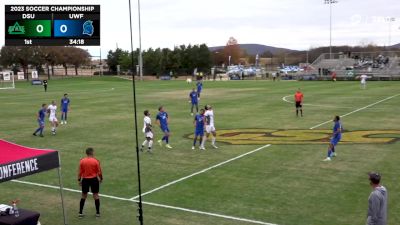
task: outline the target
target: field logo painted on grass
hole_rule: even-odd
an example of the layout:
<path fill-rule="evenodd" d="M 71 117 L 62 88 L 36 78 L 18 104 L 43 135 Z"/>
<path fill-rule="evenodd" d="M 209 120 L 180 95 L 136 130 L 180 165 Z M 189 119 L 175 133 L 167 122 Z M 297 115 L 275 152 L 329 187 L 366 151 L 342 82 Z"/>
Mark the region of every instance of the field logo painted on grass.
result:
<path fill-rule="evenodd" d="M 217 141 L 237 145 L 253 145 L 276 144 L 326 144 L 330 139 L 332 132 L 331 130 L 288 130 L 266 129 L 235 129 L 231 130 L 217 130 Z M 373 130 L 367 131 L 362 130 L 358 131 L 347 131 L 343 133 L 340 144 L 382 144 L 393 143 L 400 140 L 400 130 Z M 185 136 L 188 138 L 193 138 L 193 134 Z"/>

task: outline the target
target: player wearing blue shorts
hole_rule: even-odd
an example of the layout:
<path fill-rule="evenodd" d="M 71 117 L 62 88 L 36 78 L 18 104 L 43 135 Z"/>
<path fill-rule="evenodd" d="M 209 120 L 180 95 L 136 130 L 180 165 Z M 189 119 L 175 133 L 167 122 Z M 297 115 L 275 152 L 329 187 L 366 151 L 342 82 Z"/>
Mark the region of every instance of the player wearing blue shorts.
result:
<path fill-rule="evenodd" d="M 197 91 L 198 99 L 200 99 L 200 95 L 202 91 L 203 87 L 203 85 L 201 81 L 198 81 L 196 85 L 197 85 Z"/>
<path fill-rule="evenodd" d="M 166 143 L 166 147 L 168 148 L 172 148 L 169 143 L 170 130 L 169 130 L 168 126 L 169 122 L 169 118 L 168 115 L 163 106 L 160 106 L 159 109 L 159 113 L 157 114 L 156 121 L 160 128 L 164 134 L 163 138 L 161 140 L 157 140 L 161 147 L 164 140 Z"/>
<path fill-rule="evenodd" d="M 205 121 L 205 117 L 204 115 L 205 111 L 206 110 L 202 109 L 200 110 L 200 114 L 196 114 L 194 121 L 195 130 L 193 144 L 192 148 L 194 151 L 198 136 L 199 138 L 199 146 L 200 150 L 205 150 L 205 148 L 201 145 L 204 134 Z"/>
<path fill-rule="evenodd" d="M 37 116 L 37 121 L 39 125 L 39 126 L 33 134 L 35 136 L 37 136 L 38 131 L 40 137 L 45 137 L 43 136 L 43 132 L 45 124 L 45 119 L 47 107 L 46 107 L 47 105 L 46 104 L 42 104 L 42 108 L 38 111 Z"/>
<path fill-rule="evenodd" d="M 62 111 L 61 118 L 61 124 L 67 124 L 67 114 L 69 109 L 70 99 L 68 98 L 68 94 L 64 94 L 64 96 L 61 100 L 61 113 Z"/>
<path fill-rule="evenodd" d="M 343 129 L 342 125 L 340 121 L 340 117 L 339 116 L 335 116 L 333 121 L 334 123 L 332 138 L 331 138 L 328 149 L 327 158 L 323 160 L 326 161 L 331 161 L 332 157 L 334 157 L 336 156 L 335 147 L 339 142 L 341 139 Z"/>
<path fill-rule="evenodd" d="M 196 113 L 198 113 L 198 95 L 196 91 L 195 92 L 195 88 L 193 88 L 189 95 L 189 101 L 191 104 L 191 116 L 193 116 L 193 110 L 195 106 L 196 108 Z"/>

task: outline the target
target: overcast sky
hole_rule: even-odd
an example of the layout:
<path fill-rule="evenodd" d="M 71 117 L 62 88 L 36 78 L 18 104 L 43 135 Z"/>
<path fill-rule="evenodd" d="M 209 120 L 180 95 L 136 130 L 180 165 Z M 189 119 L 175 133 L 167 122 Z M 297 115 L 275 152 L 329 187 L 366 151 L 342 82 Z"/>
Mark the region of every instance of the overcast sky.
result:
<path fill-rule="evenodd" d="M 165 47 L 172 48 L 176 45 L 185 44 L 198 44 L 205 43 L 209 46 L 225 45 L 229 37 L 233 36 L 241 43 L 253 43 L 302 50 L 312 47 L 329 46 L 329 5 L 325 5 L 323 0 L 248 0 L 244 1 L 230 0 L 141 0 L 142 40 L 142 48 L 150 48 Z M 357 45 L 361 43 L 372 43 L 380 45 L 389 45 L 389 35 L 391 44 L 400 43 L 400 5 L 399 0 L 338 0 L 339 2 L 332 5 L 333 18 L 332 45 Z M 128 0 L 0 0 L 0 18 L 4 19 L 4 4 L 101 4 L 101 47 L 104 58 L 108 50 L 115 49 L 116 45 L 126 50 L 130 49 Z M 134 31 L 134 48 L 138 47 L 138 27 L 137 0 L 132 0 Z M 4 22 L 0 22 L 0 45 L 4 45 Z M 99 47 L 84 47 L 94 55 L 99 53 Z M 395 17 L 395 22 L 387 22 L 387 17 Z"/>

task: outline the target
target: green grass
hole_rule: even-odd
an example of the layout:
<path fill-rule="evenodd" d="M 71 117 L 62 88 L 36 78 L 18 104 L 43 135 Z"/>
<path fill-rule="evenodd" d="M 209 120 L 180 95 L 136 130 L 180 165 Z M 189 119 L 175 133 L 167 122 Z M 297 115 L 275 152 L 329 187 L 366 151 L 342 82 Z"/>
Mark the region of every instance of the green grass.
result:
<path fill-rule="evenodd" d="M 388 144 L 338 144 L 338 158 L 328 163 L 322 162 L 327 150 L 327 144 L 292 145 L 277 144 L 143 197 L 144 201 L 284 225 L 317 225 L 364 224 L 370 188 L 366 173 L 372 170 L 380 171 L 383 175 L 383 183 L 389 190 L 389 225 L 400 221 L 400 190 L 398 174 L 400 167 L 398 162 L 400 142 Z M 137 186 L 133 107 L 131 82 L 115 78 L 105 77 L 101 78 L 79 78 L 49 81 L 49 91 L 45 94 L 41 87 L 18 82 L 16 90 L 0 90 L 0 138 L 31 147 L 56 149 L 60 151 L 64 186 L 73 189 L 79 189 L 76 179 L 77 165 L 87 146 L 95 147 L 97 158 L 101 161 L 105 179 L 100 193 L 127 199 L 137 196 Z M 307 129 L 323 122 L 399 93 L 400 82 L 368 82 L 368 90 L 360 90 L 358 82 L 304 82 L 230 81 L 226 82 L 205 82 L 200 105 L 209 104 L 214 106 L 217 130 L 253 128 L 273 129 Z M 142 190 L 147 191 L 255 149 L 263 145 L 232 145 L 218 142 L 220 149 L 202 152 L 190 150 L 193 141 L 185 137 L 193 132 L 192 118 L 189 114 L 188 96 L 191 86 L 183 81 L 147 81 L 137 83 L 139 142 L 144 141 L 141 132 L 144 108 L 151 111 L 154 124 L 158 106 L 163 104 L 170 116 L 171 144 L 174 148 L 170 150 L 155 145 L 154 154 L 141 154 Z M 58 190 L 11 182 L 0 184 L 0 202 L 5 203 L 15 198 L 21 198 L 20 207 L 40 211 L 42 224 L 62 225 L 62 217 Z M 102 197 L 102 218 L 95 220 L 93 201 L 88 199 L 85 210 L 87 217 L 81 220 L 76 219 L 80 195 L 76 193 L 65 191 L 69 224 L 136 224 L 136 203 Z M 342 118 L 345 130 L 399 130 L 400 117 L 399 110 L 400 100 L 399 96 Z M 197 225 L 246 224 L 250 223 L 145 205 L 144 210 L 145 224 Z M 52 100 L 59 102 L 64 93 L 68 93 L 71 100 L 71 109 L 68 125 L 61 125 L 56 136 L 51 136 L 47 125 L 44 139 L 30 135 L 36 127 L 35 114 L 43 102 L 48 103 Z M 296 119 L 293 105 L 283 101 L 282 97 L 293 94 L 300 87 L 305 95 L 305 102 L 313 105 L 304 106 L 305 117 Z M 20 180 L 58 186 L 57 171 L 49 171 Z M 332 124 L 328 123 L 316 129 L 330 129 Z M 156 128 L 156 140 L 161 136 Z"/>

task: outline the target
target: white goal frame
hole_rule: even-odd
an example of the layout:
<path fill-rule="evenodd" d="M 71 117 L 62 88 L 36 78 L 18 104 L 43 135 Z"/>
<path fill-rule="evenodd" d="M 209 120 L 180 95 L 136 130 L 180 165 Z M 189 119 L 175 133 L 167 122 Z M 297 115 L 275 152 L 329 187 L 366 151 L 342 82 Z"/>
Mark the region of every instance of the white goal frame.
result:
<path fill-rule="evenodd" d="M 0 90 L 3 89 L 15 89 L 15 77 L 13 71 L 2 71 L 4 72 L 0 72 L 0 79 L 1 77 L 0 82 Z M 6 82 L 5 82 L 4 78 L 4 74 L 5 72 L 10 73 L 10 80 L 11 86 L 7 87 L 4 87 L 4 83 L 8 83 Z"/>

